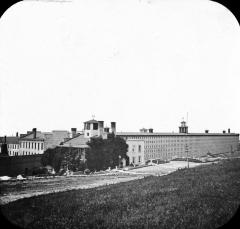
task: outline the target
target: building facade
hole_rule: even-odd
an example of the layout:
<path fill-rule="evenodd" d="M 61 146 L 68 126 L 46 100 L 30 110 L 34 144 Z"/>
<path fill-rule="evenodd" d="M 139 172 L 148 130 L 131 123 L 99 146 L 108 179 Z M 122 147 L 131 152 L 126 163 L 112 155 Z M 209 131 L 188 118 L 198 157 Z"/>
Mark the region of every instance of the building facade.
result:
<path fill-rule="evenodd" d="M 128 150 L 127 154 L 129 158 L 129 164 L 141 164 L 145 163 L 144 154 L 144 140 L 136 139 L 135 139 L 130 138 L 126 140 L 126 142 L 128 145 Z"/>
<path fill-rule="evenodd" d="M 7 144 L 7 150 L 8 156 L 16 156 L 18 154 L 20 145 L 19 142 L 19 138 L 17 133 L 16 136 L 5 137 L 1 137 L 0 140 L 0 154 L 2 150 L 2 144 Z"/>
<path fill-rule="evenodd" d="M 19 138 L 19 150 L 17 155 L 19 156 L 28 155 L 43 154 L 45 150 L 56 147 L 57 146 L 65 139 L 69 137 L 70 133 L 67 131 L 55 130 L 51 132 L 41 132 L 36 130 L 38 129 L 34 128 L 32 128 L 34 129 L 27 134 Z"/>
<path fill-rule="evenodd" d="M 140 132 L 117 132 L 116 134 L 121 137 L 125 139 L 129 146 L 128 153 L 130 163 L 136 162 L 136 164 L 142 164 L 136 161 L 137 154 L 134 154 L 132 150 L 133 146 L 137 149 L 139 146 L 143 147 L 143 156 L 144 160 L 143 163 L 150 159 L 155 159 L 170 160 L 177 157 L 187 157 L 198 158 L 205 155 L 209 153 L 214 154 L 233 152 L 238 150 L 239 134 L 230 133 L 230 129 L 227 134 L 225 131 L 222 133 L 210 133 L 207 131 L 204 133 L 188 133 L 188 128 L 185 122 L 182 122 L 179 129 L 179 133 L 154 133 L 152 128 L 147 131 L 144 129 L 140 130 Z"/>

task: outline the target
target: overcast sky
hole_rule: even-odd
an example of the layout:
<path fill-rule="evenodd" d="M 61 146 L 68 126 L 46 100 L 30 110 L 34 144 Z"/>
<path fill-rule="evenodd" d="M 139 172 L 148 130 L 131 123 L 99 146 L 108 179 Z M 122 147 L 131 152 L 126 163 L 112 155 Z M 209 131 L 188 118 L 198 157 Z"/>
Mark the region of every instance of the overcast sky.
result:
<path fill-rule="evenodd" d="M 231 128 L 232 132 L 240 132 L 239 76 L 240 44 L 240 30 L 237 20 L 229 10 L 217 3 L 205 0 L 172 1 L 164 0 L 81 0 L 64 3 L 39 1 L 30 1 L 20 2 L 8 9 L 0 19 L 0 135 L 11 135 L 17 132 L 23 133 L 35 127 L 40 131 L 68 130 L 72 127 L 83 128 L 83 122 L 90 119 L 95 115 L 95 119 L 105 121 L 108 126 L 111 121 L 117 121 L 117 131 L 139 131 L 141 127 L 152 128 L 157 132 L 177 132 L 181 120 L 188 114 L 189 132 L 203 132 L 206 128 L 211 132 L 220 132 L 224 129 Z"/>

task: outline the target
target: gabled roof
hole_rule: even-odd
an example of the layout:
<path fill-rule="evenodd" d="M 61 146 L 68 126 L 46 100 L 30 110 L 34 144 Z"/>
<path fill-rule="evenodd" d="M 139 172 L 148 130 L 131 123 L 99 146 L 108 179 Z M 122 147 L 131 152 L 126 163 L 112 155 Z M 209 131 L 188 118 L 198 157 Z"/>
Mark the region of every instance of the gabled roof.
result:
<path fill-rule="evenodd" d="M 36 138 L 34 139 L 33 136 L 33 132 L 29 133 L 26 135 L 21 137 L 20 140 L 40 140 L 44 140 L 45 138 L 45 134 L 39 131 L 37 131 L 36 134 Z M 50 132 L 49 134 L 51 134 Z"/>
<path fill-rule="evenodd" d="M 68 139 L 61 143 L 63 144 L 60 145 L 64 146 L 79 147 L 85 145 L 86 145 L 89 140 L 89 139 L 84 137 L 84 134 L 78 134 L 72 138 Z"/>

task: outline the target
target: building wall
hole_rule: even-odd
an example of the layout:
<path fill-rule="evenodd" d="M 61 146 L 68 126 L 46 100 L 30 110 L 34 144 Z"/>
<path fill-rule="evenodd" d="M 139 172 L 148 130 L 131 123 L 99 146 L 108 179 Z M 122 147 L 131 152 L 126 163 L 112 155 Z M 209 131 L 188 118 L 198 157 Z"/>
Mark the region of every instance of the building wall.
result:
<path fill-rule="evenodd" d="M 44 153 L 44 140 L 31 139 L 27 139 L 21 139 L 20 142 L 20 147 L 19 152 L 17 156 L 29 155 L 42 154 Z"/>
<path fill-rule="evenodd" d="M 33 168 L 42 166 L 41 163 L 41 155 L 32 155 L 30 156 L 25 156 L 19 157 L 15 156 L 9 157 L 0 157 L 0 176 L 16 176 L 20 174 L 24 174 L 27 173 L 27 175 L 32 175 Z"/>
<path fill-rule="evenodd" d="M 144 160 L 146 161 L 149 159 L 158 159 L 169 160 L 175 157 L 187 157 L 186 144 L 188 149 L 188 156 L 193 157 L 200 157 L 209 153 L 215 154 L 236 151 L 238 146 L 239 135 L 235 134 L 229 134 L 207 135 L 195 135 L 191 134 L 161 135 L 153 135 L 155 134 L 143 135 L 139 134 L 134 136 L 125 134 L 126 135 L 121 135 L 128 143 L 128 139 L 140 140 L 144 140 Z"/>
<path fill-rule="evenodd" d="M 16 156 L 18 154 L 19 150 L 19 144 L 8 144 L 8 152 L 9 156 Z"/>
<path fill-rule="evenodd" d="M 128 144 L 128 150 L 127 154 L 129 158 L 129 164 L 143 164 L 144 162 L 144 141 L 142 140 L 129 139 L 125 142 Z"/>

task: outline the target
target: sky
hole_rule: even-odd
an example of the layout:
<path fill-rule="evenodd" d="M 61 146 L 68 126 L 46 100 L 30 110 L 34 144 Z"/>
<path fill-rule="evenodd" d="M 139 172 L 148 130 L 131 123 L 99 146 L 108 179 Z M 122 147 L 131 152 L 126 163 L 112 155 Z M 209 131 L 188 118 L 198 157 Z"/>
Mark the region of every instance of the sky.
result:
<path fill-rule="evenodd" d="M 34 127 L 41 131 L 62 130 L 70 130 L 73 126 L 82 131 L 84 121 L 91 119 L 94 114 L 96 120 L 103 120 L 109 127 L 111 121 L 117 122 L 117 131 L 138 131 L 142 127 L 153 128 L 155 132 L 177 132 L 181 121 L 188 117 L 189 132 L 203 132 L 207 129 L 211 132 L 221 132 L 231 127 L 231 132 L 240 133 L 239 87 L 240 31 L 238 21 L 229 10 L 220 4 L 206 0 L 75 0 L 63 3 L 52 1 L 20 1 L 8 9 L 0 19 L 0 135 L 13 135 L 17 132 L 24 133 Z"/>

